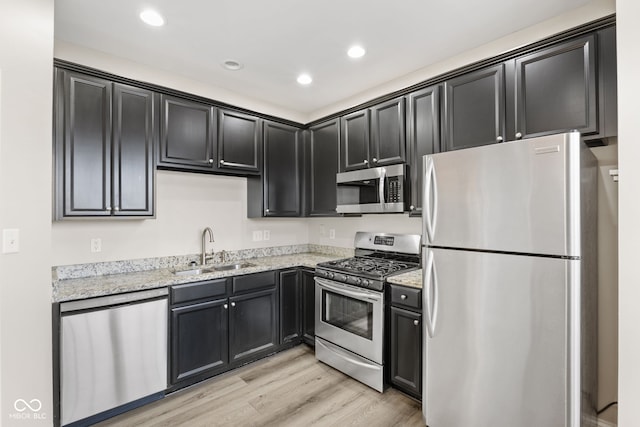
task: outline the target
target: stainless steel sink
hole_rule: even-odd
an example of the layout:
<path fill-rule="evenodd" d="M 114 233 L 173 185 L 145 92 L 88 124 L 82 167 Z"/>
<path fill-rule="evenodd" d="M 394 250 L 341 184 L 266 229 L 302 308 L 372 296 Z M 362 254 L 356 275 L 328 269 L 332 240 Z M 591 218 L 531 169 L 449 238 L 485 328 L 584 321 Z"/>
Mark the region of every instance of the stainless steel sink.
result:
<path fill-rule="evenodd" d="M 251 267 L 255 266 L 255 264 L 249 263 L 237 263 L 239 264 L 234 264 L 219 266 L 215 267 L 215 270 L 222 271 L 232 270 L 236 270 L 244 268 Z"/>
<path fill-rule="evenodd" d="M 184 270 L 173 270 L 173 274 L 182 276 L 183 275 L 198 275 L 207 273 L 211 273 L 217 271 L 221 271 L 236 270 L 244 268 L 251 267 L 255 266 L 255 264 L 250 263 L 241 263 L 225 265 L 217 266 L 200 267 Z"/>

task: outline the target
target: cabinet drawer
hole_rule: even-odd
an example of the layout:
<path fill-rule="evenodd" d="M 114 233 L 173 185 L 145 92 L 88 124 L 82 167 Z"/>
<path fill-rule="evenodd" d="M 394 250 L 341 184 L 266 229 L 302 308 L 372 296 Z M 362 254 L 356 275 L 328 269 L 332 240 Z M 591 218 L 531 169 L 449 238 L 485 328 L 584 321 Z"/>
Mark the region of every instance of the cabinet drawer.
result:
<path fill-rule="evenodd" d="M 391 285 L 391 301 L 393 305 L 401 305 L 412 308 L 420 310 L 421 308 L 421 289 L 406 287 L 405 286 Z"/>
<path fill-rule="evenodd" d="M 224 297 L 227 292 L 227 278 L 207 281 L 190 283 L 172 286 L 170 290 L 170 302 L 172 305 L 209 298 L 220 297 Z"/>
<path fill-rule="evenodd" d="M 232 290 L 233 294 L 274 287 L 276 283 L 276 271 L 269 271 L 267 272 L 258 273 L 236 277 L 232 278 Z"/>

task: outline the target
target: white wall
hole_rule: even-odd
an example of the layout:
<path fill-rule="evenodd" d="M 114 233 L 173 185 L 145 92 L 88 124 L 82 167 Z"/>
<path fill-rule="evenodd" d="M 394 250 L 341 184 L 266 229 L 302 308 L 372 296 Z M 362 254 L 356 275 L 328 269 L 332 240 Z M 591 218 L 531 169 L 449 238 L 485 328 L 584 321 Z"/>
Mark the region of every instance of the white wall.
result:
<path fill-rule="evenodd" d="M 0 229 L 20 228 L 20 252 L 15 254 L 0 254 L 0 425 L 7 426 L 52 425 L 51 274 L 51 222 L 51 127 L 53 32 L 53 0 L 21 0 L 0 2 Z M 19 399 L 29 402 L 36 411 L 25 410 Z"/>
<path fill-rule="evenodd" d="M 617 0 L 618 13 L 617 24 L 618 60 L 619 153 L 620 178 L 619 189 L 619 393 L 619 426 L 624 427 L 632 427 L 640 424 L 640 370 L 638 366 L 640 359 L 640 288 L 638 261 L 640 237 L 640 199 L 638 190 L 640 183 L 640 123 L 638 103 L 640 96 L 640 56 L 637 51 L 640 40 L 640 28 L 637 21 L 640 16 L 640 3 L 636 0 Z"/>

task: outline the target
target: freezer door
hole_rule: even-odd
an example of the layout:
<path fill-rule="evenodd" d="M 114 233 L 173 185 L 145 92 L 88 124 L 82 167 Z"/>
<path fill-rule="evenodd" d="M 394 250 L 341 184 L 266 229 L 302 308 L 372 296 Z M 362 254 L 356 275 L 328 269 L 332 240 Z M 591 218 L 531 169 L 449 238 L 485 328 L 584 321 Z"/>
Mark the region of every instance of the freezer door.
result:
<path fill-rule="evenodd" d="M 595 176 L 595 164 L 591 154 L 581 142 L 579 132 L 568 133 L 424 156 L 424 207 L 423 212 L 425 243 L 433 246 L 568 256 L 580 256 L 581 230 L 581 186 L 592 185 L 588 177 Z M 595 197 L 595 192 L 585 191 L 582 197 Z M 582 200 L 584 205 L 596 206 L 588 200 Z M 588 173 L 581 173 L 586 168 Z"/>
<path fill-rule="evenodd" d="M 431 249 L 426 252 L 424 284 L 425 352 L 423 406 L 426 422 L 429 427 L 502 427 L 579 426 L 579 352 L 572 352 L 571 348 L 579 348 L 579 336 L 571 333 L 572 316 L 579 315 L 579 295 L 574 293 L 579 275 L 579 261 L 553 258 L 440 249 Z M 575 307 L 574 313 L 570 315 L 569 307 Z"/>

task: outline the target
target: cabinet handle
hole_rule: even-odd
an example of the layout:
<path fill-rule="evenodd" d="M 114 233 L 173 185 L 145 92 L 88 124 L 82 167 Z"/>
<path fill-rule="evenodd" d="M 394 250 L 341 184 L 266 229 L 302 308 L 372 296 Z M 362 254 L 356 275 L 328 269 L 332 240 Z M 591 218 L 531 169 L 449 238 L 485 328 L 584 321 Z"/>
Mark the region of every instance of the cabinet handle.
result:
<path fill-rule="evenodd" d="M 496 139 L 496 142 L 499 143 L 503 142 L 503 138 L 502 136 L 498 136 Z"/>
<path fill-rule="evenodd" d="M 231 302 L 231 307 L 235 307 L 236 305 L 236 303 L 235 302 Z"/>
<path fill-rule="evenodd" d="M 412 211 L 416 210 L 415 209 L 415 206 L 414 205 L 410 205 L 409 209 Z"/>
<path fill-rule="evenodd" d="M 220 159 L 219 162 L 220 165 L 224 165 L 225 163 L 226 162 L 222 159 Z"/>
<path fill-rule="evenodd" d="M 117 205 L 115 208 L 114 206 L 114 211 L 118 212 L 120 209 Z"/>
<path fill-rule="evenodd" d="M 363 162 L 365 165 L 368 164 L 368 160 L 365 159 Z"/>
<path fill-rule="evenodd" d="M 518 132 L 515 134 L 515 138 L 517 139 L 521 139 L 522 137 L 522 133 Z"/>
<path fill-rule="evenodd" d="M 419 325 L 419 320 L 414 320 L 413 323 L 416 327 L 417 326 Z"/>
<path fill-rule="evenodd" d="M 211 158 L 208 160 L 209 164 L 213 164 L 214 163 L 214 159 Z"/>
<path fill-rule="evenodd" d="M 111 206 L 107 206 L 105 210 L 106 211 L 111 211 L 112 210 Z"/>
<path fill-rule="evenodd" d="M 377 163 L 378 161 L 378 159 L 374 157 L 373 160 L 372 158 L 373 163 Z"/>
<path fill-rule="evenodd" d="M 228 304 L 225 303 L 223 306 L 224 309 L 228 309 Z"/>
<path fill-rule="evenodd" d="M 407 299 L 407 295 L 403 294 L 402 293 L 401 298 L 402 300 L 406 300 Z"/>
<path fill-rule="evenodd" d="M 270 211 L 269 208 L 265 209 L 266 214 L 267 213 L 271 212 Z"/>

